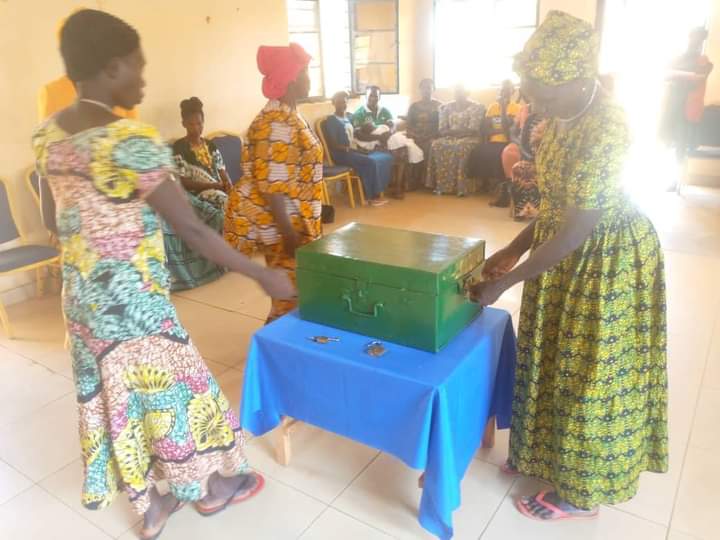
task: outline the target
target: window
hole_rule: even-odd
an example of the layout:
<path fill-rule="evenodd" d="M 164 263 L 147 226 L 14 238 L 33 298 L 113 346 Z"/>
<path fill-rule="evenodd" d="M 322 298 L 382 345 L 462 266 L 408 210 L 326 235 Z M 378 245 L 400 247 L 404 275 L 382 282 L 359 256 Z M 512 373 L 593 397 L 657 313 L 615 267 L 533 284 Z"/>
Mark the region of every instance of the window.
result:
<path fill-rule="evenodd" d="M 386 93 L 398 93 L 398 0 L 288 0 L 289 40 L 303 46 L 313 57 L 310 67 L 311 85 L 311 97 L 327 97 L 340 90 L 349 90 L 362 94 L 369 85 L 378 85 Z"/>
<path fill-rule="evenodd" d="M 378 85 L 384 93 L 398 93 L 398 9 L 397 0 L 351 0 L 350 18 L 352 25 L 352 73 L 353 91 L 364 94 L 367 86 Z"/>
<path fill-rule="evenodd" d="M 435 78 L 437 86 L 448 87 L 461 83 L 470 88 L 480 88 L 499 85 L 503 79 L 518 80 L 512 70 L 513 56 L 522 50 L 524 44 L 537 27 L 538 19 L 538 0 L 435 0 Z"/>
<path fill-rule="evenodd" d="M 319 0 L 288 0 L 289 40 L 302 46 L 312 57 L 309 67 L 309 72 L 311 83 L 310 96 L 324 96 L 323 64 L 321 31 L 319 11 Z"/>

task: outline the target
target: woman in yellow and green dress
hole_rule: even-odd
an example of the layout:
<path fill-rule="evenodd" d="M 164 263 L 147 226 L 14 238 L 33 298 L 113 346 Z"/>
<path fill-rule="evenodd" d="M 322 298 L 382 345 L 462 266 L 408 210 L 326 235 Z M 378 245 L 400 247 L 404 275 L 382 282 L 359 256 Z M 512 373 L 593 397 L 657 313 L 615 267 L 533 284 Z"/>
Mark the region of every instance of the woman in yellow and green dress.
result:
<path fill-rule="evenodd" d="M 598 37 L 588 23 L 554 10 L 529 40 L 514 64 L 522 80 L 523 92 L 533 101 L 536 110 L 550 119 L 536 155 L 537 177 L 541 194 L 539 216 L 515 240 L 486 261 L 486 281 L 475 286 L 472 293 L 483 306 L 494 303 L 507 288 L 525 281 L 518 340 L 518 356 L 509 455 L 505 470 L 545 479 L 554 489 L 518 499 L 517 507 L 526 516 L 543 521 L 595 517 L 601 504 L 619 504 L 635 496 L 641 472 L 666 472 L 668 464 L 666 345 L 666 306 L 663 256 L 657 235 L 650 221 L 636 209 L 623 192 L 620 180 L 629 139 L 623 111 L 603 93 L 597 81 Z M 529 259 L 518 265 L 521 256 L 529 250 Z"/>

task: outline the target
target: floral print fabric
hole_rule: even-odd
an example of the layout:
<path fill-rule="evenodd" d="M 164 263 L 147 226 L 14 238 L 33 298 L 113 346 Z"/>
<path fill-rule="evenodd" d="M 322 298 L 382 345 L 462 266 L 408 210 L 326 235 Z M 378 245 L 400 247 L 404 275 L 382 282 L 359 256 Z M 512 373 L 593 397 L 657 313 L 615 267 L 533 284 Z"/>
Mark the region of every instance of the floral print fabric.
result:
<path fill-rule="evenodd" d="M 248 467 L 242 451 L 243 439 L 236 416 L 178 319 L 168 293 L 169 275 L 165 265 L 162 228 L 158 216 L 144 200 L 158 186 L 172 177 L 172 156 L 154 128 L 133 120 L 121 120 L 72 135 L 65 133 L 52 119 L 40 126 L 32 138 L 39 173 L 47 178 L 55 200 L 59 236 L 63 259 L 63 307 L 72 347 L 73 367 L 79 411 L 79 428 L 85 477 L 81 502 L 92 510 L 108 506 L 120 490 L 126 492 L 137 512 L 143 514 L 149 506 L 149 493 L 158 480 L 167 480 L 174 495 L 185 502 L 204 497 L 207 477 L 212 473 L 235 474 Z"/>

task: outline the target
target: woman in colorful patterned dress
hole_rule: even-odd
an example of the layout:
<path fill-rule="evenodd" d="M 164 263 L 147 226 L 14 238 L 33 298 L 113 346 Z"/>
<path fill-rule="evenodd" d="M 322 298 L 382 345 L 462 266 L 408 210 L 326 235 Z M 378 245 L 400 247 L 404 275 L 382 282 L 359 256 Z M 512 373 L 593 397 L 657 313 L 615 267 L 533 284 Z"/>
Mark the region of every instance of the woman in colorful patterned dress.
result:
<path fill-rule="evenodd" d="M 485 110 L 483 106 L 469 99 L 467 91 L 459 85 L 455 90 L 455 101 L 441 106 L 439 114 L 439 137 L 432 142 L 425 180 L 426 186 L 439 195 L 446 194 L 454 194 L 461 197 L 476 192 L 476 181 L 468 178 L 466 169 L 467 159 L 474 147 L 482 142 L 481 131 Z"/>
<path fill-rule="evenodd" d="M 114 115 L 113 107 L 134 108 L 142 99 L 144 61 L 137 32 L 121 20 L 101 11 L 83 10 L 70 17 L 63 28 L 61 50 L 67 73 L 78 89 L 79 101 L 50 118 L 35 131 L 33 145 L 42 182 L 43 216 L 48 227 L 59 234 L 63 258 L 63 308 L 72 347 L 73 369 L 79 409 L 79 429 L 84 467 L 82 502 L 89 509 L 107 508 L 121 490 L 127 494 L 135 510 L 144 516 L 141 539 L 157 539 L 170 515 L 186 502 L 193 502 L 200 513 L 210 515 L 256 494 L 263 486 L 263 478 L 249 470 L 242 448 L 244 441 L 236 415 L 179 320 L 170 299 L 159 213 L 199 253 L 223 266 L 254 278 L 272 297 L 289 298 L 295 293 L 285 274 L 264 269 L 228 247 L 220 236 L 199 221 L 174 179 L 171 153 L 154 127 Z M 168 481 L 170 492 L 162 497 L 155 487 L 160 480 Z"/>
<path fill-rule="evenodd" d="M 178 177 L 198 218 L 209 227 L 222 235 L 227 201 L 227 193 L 231 186 L 221 154 L 215 145 L 202 137 L 204 122 L 203 104 L 196 96 L 182 101 L 180 107 L 183 124 L 188 134 L 173 144 L 173 152 Z M 225 273 L 225 269 L 204 257 L 191 248 L 174 230 L 167 222 L 162 221 L 166 258 L 166 262 L 171 278 L 171 291 L 192 289 L 216 280 Z"/>
<path fill-rule="evenodd" d="M 538 218 L 511 243 L 486 262 L 486 282 L 477 285 L 472 292 L 482 305 L 493 304 L 507 288 L 524 281 L 509 457 L 506 470 L 540 478 L 553 484 L 553 490 L 519 498 L 516 506 L 526 516 L 543 521 L 595 517 L 601 504 L 620 504 L 636 495 L 641 472 L 666 472 L 668 465 L 666 343 L 666 304 L 663 255 L 656 232 L 649 220 L 634 207 L 622 190 L 621 175 L 629 140 L 623 111 L 601 92 L 597 77 L 598 38 L 591 25 L 562 12 L 551 11 L 516 59 L 516 71 L 521 75 L 523 91 L 550 121 L 535 157 L 541 200 Z M 517 265 L 522 255 L 530 249 L 529 259 Z"/>
<path fill-rule="evenodd" d="M 225 239 L 238 250 L 249 256 L 259 251 L 264 255 L 268 267 L 283 270 L 294 283 L 296 266 L 295 249 L 321 236 L 322 228 L 321 221 L 323 161 L 323 151 L 321 145 L 297 110 L 297 101 L 308 96 L 310 88 L 308 69 L 310 57 L 297 43 L 284 47 L 260 47 L 257 56 L 258 67 L 263 76 L 262 92 L 270 100 L 250 125 L 243 153 L 243 177 L 234 187 L 230 195 L 225 224 Z M 267 323 L 296 308 L 296 301 L 273 297 Z"/>
<path fill-rule="evenodd" d="M 223 210 L 227 202 L 227 194 L 232 186 L 220 151 L 213 142 L 203 137 L 205 119 L 202 101 L 195 96 L 182 101 L 180 105 L 182 122 L 183 126 L 186 130 L 186 135 L 173 143 L 173 153 L 180 169 L 186 171 L 186 175 L 181 175 L 180 180 L 185 189 L 199 198 Z"/>

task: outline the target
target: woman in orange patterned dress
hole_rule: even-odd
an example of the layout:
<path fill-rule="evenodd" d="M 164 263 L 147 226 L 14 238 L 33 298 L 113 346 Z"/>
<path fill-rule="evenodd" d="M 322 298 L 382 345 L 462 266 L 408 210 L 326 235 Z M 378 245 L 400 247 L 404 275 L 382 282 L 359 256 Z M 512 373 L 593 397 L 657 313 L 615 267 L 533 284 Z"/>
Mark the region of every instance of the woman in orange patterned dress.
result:
<path fill-rule="evenodd" d="M 225 239 L 239 251 L 249 256 L 258 251 L 264 254 L 267 267 L 284 270 L 294 283 L 296 266 L 295 249 L 321 236 L 321 210 L 323 150 L 320 144 L 296 108 L 297 100 L 308 97 L 310 85 L 307 67 L 311 57 L 298 45 L 292 44 L 287 47 L 259 47 L 257 59 L 260 71 L 264 75 L 263 92 L 269 101 L 250 126 L 243 154 L 243 176 L 231 192 L 226 213 Z M 295 309 L 296 300 L 273 299 L 267 323 Z"/>

